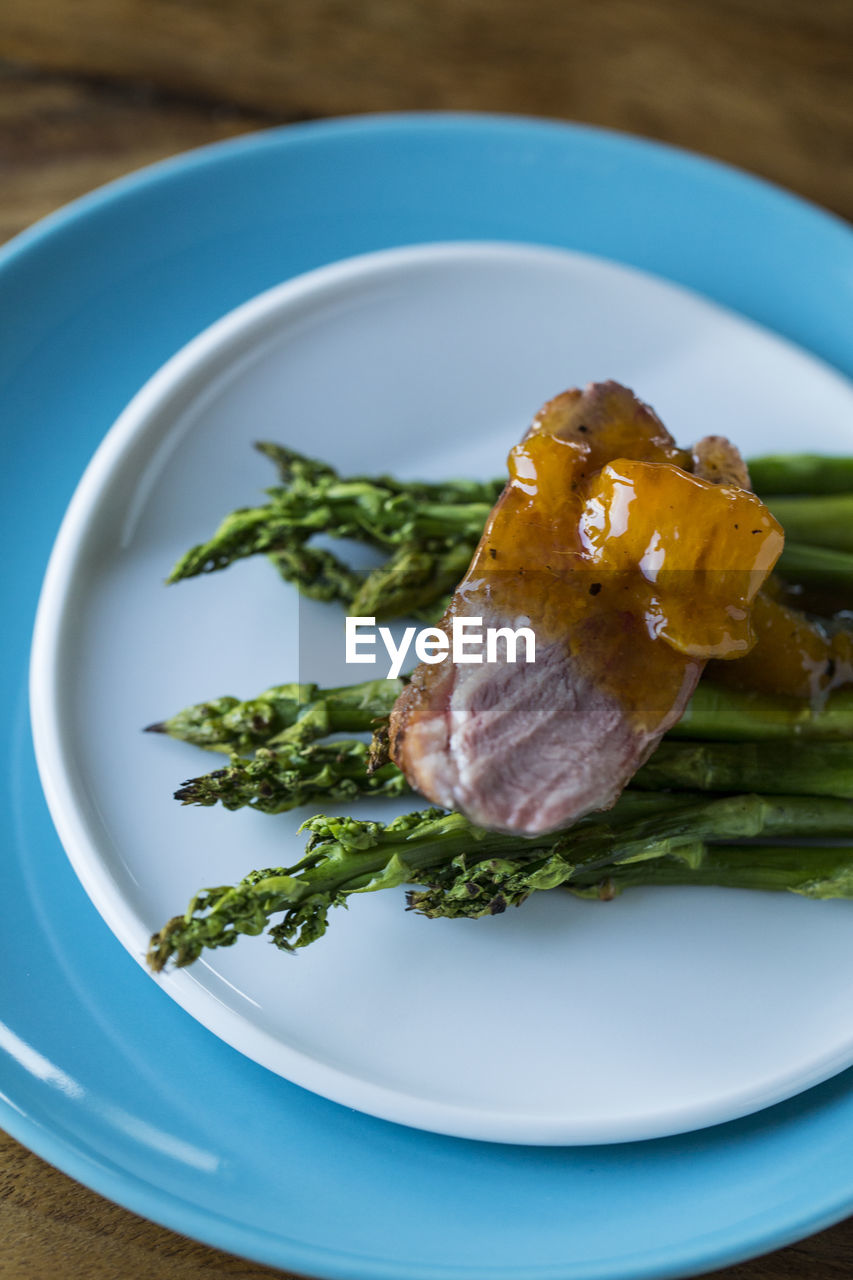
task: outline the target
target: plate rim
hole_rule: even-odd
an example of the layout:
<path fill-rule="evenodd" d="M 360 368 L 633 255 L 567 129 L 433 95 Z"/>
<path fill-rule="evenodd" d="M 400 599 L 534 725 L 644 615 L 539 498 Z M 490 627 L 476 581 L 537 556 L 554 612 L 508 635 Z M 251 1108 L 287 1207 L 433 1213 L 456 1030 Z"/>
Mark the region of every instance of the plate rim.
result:
<path fill-rule="evenodd" d="M 853 234 L 850 223 L 831 210 L 773 180 L 716 157 L 677 144 L 599 124 L 518 113 L 454 110 L 404 110 L 393 112 L 367 112 L 356 115 L 338 115 L 266 127 L 206 143 L 157 160 L 102 183 L 45 214 L 0 245 L 0 271 L 17 256 L 38 247 L 39 242 L 111 202 L 163 180 L 247 150 L 275 149 L 285 137 L 310 145 L 312 135 L 357 137 L 368 131 L 400 128 L 426 132 L 438 125 L 464 129 L 469 126 L 499 132 L 508 129 L 550 131 L 645 151 L 670 164 L 712 173 L 740 185 L 746 184 L 821 220 L 838 232 Z"/>
<path fill-rule="evenodd" d="M 849 227 L 836 216 L 769 182 L 729 166 L 668 145 L 612 131 L 560 121 L 484 114 L 423 112 L 320 121 L 287 126 L 213 144 L 157 164 L 109 184 L 56 212 L 0 249 L 0 286 L 5 282 L 5 272 L 28 252 L 39 251 L 44 242 L 124 197 L 202 164 L 216 164 L 232 154 L 281 146 L 286 137 L 300 143 L 321 136 L 373 133 L 405 127 L 519 130 L 523 133 L 561 132 L 565 138 L 608 139 L 610 143 L 704 173 L 715 172 L 743 191 L 768 191 L 773 199 L 831 236 L 846 235 L 845 252 L 849 252 Z M 694 1238 L 674 1257 L 671 1250 L 659 1249 L 632 1276 L 673 1277 L 735 1262 L 797 1239 L 837 1220 L 853 1209 L 853 1177 L 845 1193 L 838 1190 L 793 1219 L 789 1213 L 778 1223 L 779 1209 L 776 1205 L 770 1223 L 699 1248 Z M 178 1231 L 187 1230 L 187 1220 L 171 1213 L 176 1197 L 157 1191 L 149 1204 L 144 1194 L 145 1180 L 125 1168 L 108 1170 L 101 1176 L 104 1164 L 94 1165 L 77 1140 L 69 1139 L 60 1128 L 46 1129 L 35 1118 L 20 1111 L 9 1098 L 0 1104 L 4 1127 L 38 1153 L 108 1197 Z M 256 1249 L 257 1232 L 240 1224 L 227 1224 L 218 1215 L 190 1206 L 188 1213 L 202 1227 L 197 1238 L 263 1260 L 269 1259 Z M 314 1266 L 322 1258 L 329 1275 L 356 1276 L 397 1273 L 375 1260 L 366 1271 L 362 1259 L 353 1257 L 349 1266 L 341 1269 L 337 1260 L 320 1250 L 304 1254 L 307 1265 Z M 471 1268 L 453 1269 L 443 1266 L 418 1273 L 439 1276 L 475 1274 Z M 537 1267 L 536 1275 L 578 1275 L 568 1264 L 557 1269 Z M 849 373 L 809 342 L 801 342 L 805 349 Z M 298 1265 L 295 1254 L 284 1263 L 280 1252 L 270 1259 L 274 1265 Z M 594 1274 L 617 1275 L 605 1267 Z M 785 329 L 774 329 L 783 336 L 790 336 Z"/>
<path fill-rule="evenodd" d="M 90 529 L 117 474 L 126 471 L 128 454 L 143 445 L 148 460 L 174 432 L 174 424 L 224 370 L 234 370 L 274 333 L 315 310 L 368 289 L 460 264 L 518 267 L 562 264 L 569 271 L 591 269 L 656 287 L 742 330 L 752 330 L 814 363 L 820 373 L 853 387 L 824 362 L 720 304 L 644 270 L 569 249 L 516 242 L 477 241 L 431 242 L 361 253 L 303 273 L 262 291 L 224 314 L 175 352 L 140 388 L 107 431 L 77 485 L 52 548 L 39 599 L 30 656 L 30 716 L 37 768 L 54 825 L 78 879 L 109 929 L 149 978 L 143 955 L 149 935 L 135 908 L 112 878 L 71 769 L 73 752 L 59 708 L 63 670 L 62 643 L 67 634 Z M 756 1082 L 728 1089 L 726 1096 L 698 1105 L 683 1103 L 666 1113 L 590 1122 L 502 1109 L 474 1111 L 450 1100 L 435 1100 L 352 1073 L 295 1047 L 226 1006 L 184 971 L 170 971 L 160 977 L 159 986 L 203 1027 L 257 1064 L 322 1097 L 374 1117 L 447 1136 L 489 1142 L 552 1147 L 612 1144 L 675 1136 L 739 1119 L 785 1101 L 853 1066 L 853 1037 L 844 1052 L 838 1045 L 793 1074 L 789 1068 L 774 1079 L 774 1087 L 755 1102 Z"/>

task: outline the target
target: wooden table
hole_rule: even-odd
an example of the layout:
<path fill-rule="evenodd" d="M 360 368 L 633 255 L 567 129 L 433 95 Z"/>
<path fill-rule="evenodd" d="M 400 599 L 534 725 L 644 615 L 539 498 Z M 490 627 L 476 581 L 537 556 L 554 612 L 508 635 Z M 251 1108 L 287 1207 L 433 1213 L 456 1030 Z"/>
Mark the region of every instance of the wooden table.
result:
<path fill-rule="evenodd" d="M 169 154 L 256 128 L 312 117 L 377 110 L 448 109 L 508 111 L 587 121 L 673 142 L 751 169 L 853 219 L 853 2 L 847 0 L 367 0 L 23 0 L 0 11 L 0 240 L 100 183 Z M 0 1280 L 26 1280 L 60 1271 L 67 1280 L 113 1280 L 152 1275 L 167 1280 L 282 1275 L 181 1238 L 110 1204 L 0 1134 Z M 717 1274 L 727 1280 L 847 1280 L 853 1273 L 852 1219 L 797 1246 Z"/>

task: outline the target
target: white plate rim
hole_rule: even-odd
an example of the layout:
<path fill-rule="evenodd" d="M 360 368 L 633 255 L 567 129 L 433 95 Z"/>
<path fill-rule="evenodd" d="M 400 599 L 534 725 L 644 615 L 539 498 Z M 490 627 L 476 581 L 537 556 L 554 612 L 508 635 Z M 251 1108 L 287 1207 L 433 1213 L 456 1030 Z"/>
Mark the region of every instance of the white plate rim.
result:
<path fill-rule="evenodd" d="M 75 574 L 92 511 L 129 448 L 146 434 L 157 415 L 167 415 L 176 400 L 209 383 L 223 351 L 234 355 L 248 351 L 271 317 L 384 275 L 437 262 L 525 259 L 532 263 L 571 259 L 594 261 L 684 294 L 758 332 L 764 327 L 693 291 L 643 270 L 586 253 L 534 244 L 474 240 L 420 243 L 384 249 L 333 262 L 269 288 L 222 316 L 175 353 L 139 390 L 108 431 L 79 482 L 57 535 L 39 598 L 30 662 L 30 709 L 37 765 L 52 819 L 75 872 L 97 910 L 126 950 L 144 970 L 147 929 L 107 876 L 99 873 L 96 848 L 70 783 L 62 746 L 63 728 L 57 717 L 60 637 L 70 602 L 65 588 Z M 473 1115 L 464 1108 L 379 1086 L 318 1061 L 244 1021 L 237 1012 L 208 1001 L 191 971 L 170 971 L 157 979 L 172 998 L 218 1037 L 259 1064 L 324 1097 L 384 1119 L 437 1133 L 486 1141 L 548 1146 L 630 1142 L 688 1132 L 739 1118 L 786 1099 L 836 1075 L 853 1062 L 853 1045 L 815 1061 L 806 1077 L 802 1072 L 778 1079 L 776 1088 L 756 1098 L 752 1091 L 703 1107 L 698 1121 L 693 1107 L 670 1111 L 670 1124 L 649 1126 L 647 1118 L 609 1130 L 597 1120 L 591 1128 L 578 1119 L 562 1126 L 523 1114 L 481 1111 Z M 822 367 L 835 379 L 846 381 L 836 368 L 775 333 L 773 340 Z"/>

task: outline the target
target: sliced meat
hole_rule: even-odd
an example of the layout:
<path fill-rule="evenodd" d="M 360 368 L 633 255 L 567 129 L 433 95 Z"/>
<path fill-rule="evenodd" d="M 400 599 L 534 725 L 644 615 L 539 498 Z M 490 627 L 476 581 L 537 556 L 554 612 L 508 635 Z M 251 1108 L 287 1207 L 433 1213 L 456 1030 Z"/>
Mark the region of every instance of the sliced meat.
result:
<path fill-rule="evenodd" d="M 481 618 L 483 628 L 532 628 L 536 640 L 534 660 L 507 660 L 507 648 L 498 646 L 502 661 L 422 663 L 393 708 L 390 724 L 390 753 L 414 787 L 440 806 L 459 809 L 481 826 L 531 835 L 564 826 L 589 811 L 609 807 L 667 730 L 681 716 L 707 659 L 749 650 L 749 606 L 783 546 L 780 528 L 754 495 L 688 475 L 692 455 L 679 449 L 656 415 L 619 384 L 606 383 L 564 393 L 548 403 L 509 458 L 510 480 L 491 515 L 466 577 L 458 588 L 440 627 L 452 637 L 455 619 Z"/>

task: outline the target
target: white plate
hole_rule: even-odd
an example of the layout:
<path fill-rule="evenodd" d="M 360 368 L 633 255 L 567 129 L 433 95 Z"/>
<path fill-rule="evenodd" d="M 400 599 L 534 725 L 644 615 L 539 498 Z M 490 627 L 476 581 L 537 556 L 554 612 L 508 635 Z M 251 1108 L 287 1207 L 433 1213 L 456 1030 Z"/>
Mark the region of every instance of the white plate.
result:
<path fill-rule="evenodd" d="M 162 579 L 183 549 L 207 536 L 227 509 L 252 503 L 273 475 L 249 443 L 273 438 L 329 460 L 345 473 L 389 470 L 405 476 L 494 475 L 541 402 L 568 386 L 611 376 L 635 388 L 684 444 L 714 430 L 732 436 L 745 451 L 848 448 L 853 390 L 839 375 L 789 344 L 688 292 L 621 266 L 563 251 L 480 243 L 393 250 L 334 265 L 273 289 L 218 322 L 170 361 L 135 398 L 101 445 L 69 508 L 45 580 L 33 648 L 32 707 L 39 766 L 54 820 L 83 885 L 116 935 L 141 964 L 148 937 L 200 887 L 237 880 L 251 868 L 288 864 L 302 853 L 298 813 L 276 816 L 181 808 L 170 796 L 182 779 L 215 766 L 216 758 L 139 729 L 188 703 L 224 693 L 248 696 L 282 680 L 335 678 L 317 652 L 298 652 L 298 597 L 261 558 L 166 590 Z M 365 896 L 333 916 L 328 936 L 293 958 L 254 938 L 158 981 L 195 1018 L 248 1056 L 317 1093 L 385 1118 L 457 1136 L 541 1144 L 621 1141 L 686 1131 L 748 1113 L 806 1088 L 853 1063 L 851 905 L 732 890 L 634 890 L 608 905 L 578 902 L 559 892 L 534 896 L 521 910 L 483 921 L 429 921 L 403 910 L 402 890 Z M 353 811 L 383 819 L 413 806 L 410 802 L 354 805 Z M 331 629 L 342 623 L 332 606 L 308 605 Z"/>

